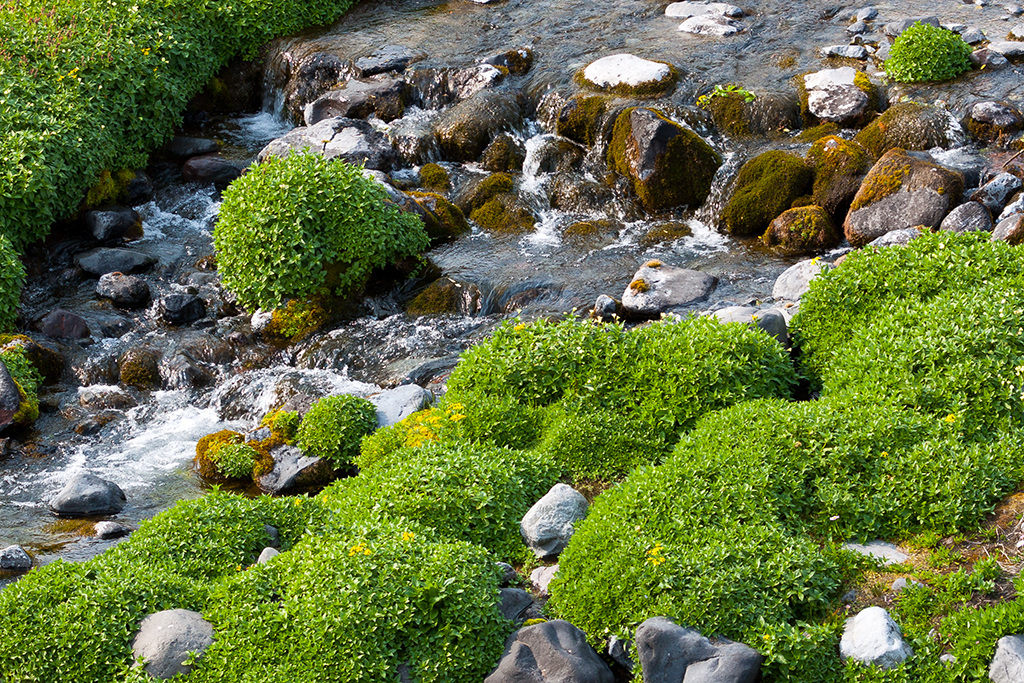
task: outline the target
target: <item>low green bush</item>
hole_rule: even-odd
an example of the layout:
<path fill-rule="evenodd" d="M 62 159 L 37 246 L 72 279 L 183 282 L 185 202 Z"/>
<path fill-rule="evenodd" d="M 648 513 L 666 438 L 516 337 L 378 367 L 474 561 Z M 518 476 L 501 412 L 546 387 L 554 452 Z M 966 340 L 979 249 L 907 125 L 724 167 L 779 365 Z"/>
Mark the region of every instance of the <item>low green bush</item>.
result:
<path fill-rule="evenodd" d="M 26 276 L 25 269 L 11 240 L 0 227 L 0 331 L 14 330 L 20 301 L 20 292 Z M 0 197 L 0 216 L 2 216 L 3 201 Z"/>
<path fill-rule="evenodd" d="M 20 427 L 24 427 L 33 423 L 39 416 L 38 390 L 44 381 L 41 372 L 32 364 L 23 347 L 16 345 L 11 345 L 4 350 L 0 352 L 0 360 L 5 366 L 18 387 L 22 399 L 18 409 L 12 417 L 13 424 Z"/>
<path fill-rule="evenodd" d="M 304 298 L 329 292 L 342 296 L 353 294 L 363 286 L 371 271 L 425 250 L 430 242 L 419 218 L 391 202 L 381 184 L 362 175 L 361 169 L 337 160 L 328 160 L 317 154 L 293 154 L 285 159 L 269 157 L 236 181 L 224 193 L 214 237 L 219 272 L 226 287 L 236 294 L 242 306 L 274 309 L 287 298 Z"/>
<path fill-rule="evenodd" d="M 253 468 L 259 457 L 259 453 L 249 445 L 240 444 L 227 444 L 216 450 L 212 459 L 217 469 L 223 476 L 231 478 L 250 478 L 253 473 Z"/>
<path fill-rule="evenodd" d="M 369 400 L 346 394 L 323 397 L 316 401 L 303 417 L 296 432 L 295 443 L 303 451 L 311 455 L 325 459 L 336 469 L 350 465 L 359 452 L 361 439 L 375 429 L 377 424 L 376 409 Z"/>
<path fill-rule="evenodd" d="M 950 80 L 971 69 L 971 63 L 969 59 L 972 49 L 959 35 L 951 31 L 919 22 L 916 22 L 896 38 L 890 49 L 890 56 L 884 63 L 884 69 L 888 77 L 894 81 L 908 83 Z"/>
<path fill-rule="evenodd" d="M 519 534 L 519 523 L 529 508 L 558 481 L 559 468 L 544 457 L 537 454 L 463 442 L 428 443 L 416 448 L 403 448 L 378 459 L 357 476 L 334 483 L 318 496 L 319 501 L 344 519 L 392 518 L 403 517 L 433 528 L 449 537 L 478 544 L 507 559 L 522 559 L 526 549 Z"/>

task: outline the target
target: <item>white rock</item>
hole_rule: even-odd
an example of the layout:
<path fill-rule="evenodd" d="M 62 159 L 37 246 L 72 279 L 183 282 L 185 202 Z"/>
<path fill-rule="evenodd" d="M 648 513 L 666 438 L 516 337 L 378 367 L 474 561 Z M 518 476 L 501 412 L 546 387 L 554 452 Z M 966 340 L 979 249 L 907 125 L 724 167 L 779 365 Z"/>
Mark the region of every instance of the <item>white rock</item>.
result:
<path fill-rule="evenodd" d="M 852 659 L 863 664 L 875 666 L 884 669 L 891 669 L 914 655 L 912 648 L 904 641 L 899 627 L 882 607 L 873 606 L 865 609 L 854 617 L 847 620 L 840 644 L 840 655 L 843 660 Z"/>
<path fill-rule="evenodd" d="M 861 116 L 866 111 L 870 104 L 869 96 L 855 84 L 855 78 L 858 72 L 850 66 L 834 69 L 828 69 L 805 75 L 804 82 L 808 97 L 808 110 L 819 119 L 840 123 Z"/>
<path fill-rule="evenodd" d="M 802 261 L 790 267 L 779 276 L 774 284 L 772 295 L 776 300 L 798 301 L 802 295 L 808 291 L 811 281 L 821 273 L 831 268 L 831 264 L 815 258 Z"/>
<path fill-rule="evenodd" d="M 137 667 L 140 660 L 145 660 L 145 671 L 153 678 L 168 679 L 178 674 L 189 674 L 193 667 L 184 663 L 192 652 L 201 656 L 214 641 L 214 629 L 198 612 L 181 609 L 172 609 L 150 614 L 141 623 L 132 644 Z"/>
<path fill-rule="evenodd" d="M 557 572 L 559 567 L 558 564 L 547 567 L 539 567 L 531 572 L 530 576 L 531 586 L 540 598 L 544 598 L 548 597 L 548 588 L 551 581 Z"/>
<path fill-rule="evenodd" d="M 657 83 L 666 78 L 670 73 L 670 67 L 666 64 L 643 59 L 630 54 L 616 54 L 599 59 L 587 66 L 584 70 L 583 76 L 588 81 L 599 87 L 606 88 L 612 88 L 622 85 L 633 87 Z"/>
<path fill-rule="evenodd" d="M 257 564 L 265 564 L 275 557 L 281 553 L 277 549 L 270 547 L 265 547 L 259 556 L 257 560 Z"/>
<path fill-rule="evenodd" d="M 689 18 L 678 27 L 678 31 L 699 35 L 718 36 L 729 36 L 739 33 L 742 29 L 741 25 L 727 17 L 711 15 L 700 15 Z"/>
<path fill-rule="evenodd" d="M 691 0 L 671 3 L 666 9 L 665 16 L 672 18 L 686 18 L 708 14 L 734 18 L 742 17 L 744 13 L 742 9 L 736 6 L 724 3 L 712 2 L 699 2 Z"/>
<path fill-rule="evenodd" d="M 895 564 L 901 563 L 909 559 L 909 555 L 903 552 L 894 544 L 876 540 L 866 544 L 844 543 L 842 547 L 846 550 L 867 556 L 882 560 L 884 565 Z"/>
<path fill-rule="evenodd" d="M 585 498 L 578 492 L 566 484 L 557 483 L 538 502 L 533 505 L 523 518 L 520 525 L 521 535 L 526 543 L 538 558 L 552 557 L 560 553 L 567 545 L 573 534 L 575 523 L 585 518 L 589 507 Z"/>
<path fill-rule="evenodd" d="M 996 652 L 989 669 L 989 678 L 995 683 L 1021 683 L 1024 679 L 1024 635 L 1009 635 L 1000 638 L 997 644 Z"/>

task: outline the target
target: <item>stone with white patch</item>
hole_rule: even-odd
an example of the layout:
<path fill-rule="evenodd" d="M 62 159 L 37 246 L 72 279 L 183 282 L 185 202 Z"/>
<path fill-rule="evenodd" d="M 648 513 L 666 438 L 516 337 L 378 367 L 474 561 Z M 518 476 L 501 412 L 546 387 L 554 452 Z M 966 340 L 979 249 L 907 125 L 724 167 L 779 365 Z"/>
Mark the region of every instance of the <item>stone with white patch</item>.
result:
<path fill-rule="evenodd" d="M 715 15 L 733 18 L 740 18 L 744 16 L 743 10 L 737 6 L 724 3 L 712 2 L 698 2 L 690 0 L 679 2 L 673 2 L 666 8 L 665 15 L 671 18 L 685 19 L 690 17 L 704 15 Z"/>
<path fill-rule="evenodd" d="M 742 25 L 725 16 L 705 15 L 697 15 L 689 18 L 678 27 L 678 31 L 698 35 L 725 37 L 742 32 Z"/>
<path fill-rule="evenodd" d="M 851 659 L 859 663 L 884 669 L 892 669 L 914 655 L 913 650 L 903 639 L 900 628 L 882 607 L 872 606 L 863 610 L 855 616 L 847 620 L 840 644 L 840 655 L 843 660 Z"/>
<path fill-rule="evenodd" d="M 850 66 L 834 69 L 828 69 L 805 75 L 804 83 L 808 98 L 808 109 L 812 114 L 820 119 L 837 123 L 847 122 L 863 116 L 870 107 L 870 99 L 867 93 L 854 83 L 858 72 Z"/>
<path fill-rule="evenodd" d="M 670 76 L 671 70 L 667 64 L 644 59 L 630 54 L 616 54 L 599 59 L 589 65 L 584 69 L 583 76 L 589 82 L 601 88 L 612 89 L 621 86 L 636 88 L 659 83 Z"/>

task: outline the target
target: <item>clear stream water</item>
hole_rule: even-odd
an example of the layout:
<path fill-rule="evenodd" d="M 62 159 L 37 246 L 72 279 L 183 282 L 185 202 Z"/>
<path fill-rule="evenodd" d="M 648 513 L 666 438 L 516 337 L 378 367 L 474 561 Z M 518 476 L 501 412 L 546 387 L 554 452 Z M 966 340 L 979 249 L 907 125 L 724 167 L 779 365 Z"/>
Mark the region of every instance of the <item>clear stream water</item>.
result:
<path fill-rule="evenodd" d="M 63 344 L 71 369 L 63 383 L 43 394 L 44 413 L 22 452 L 0 457 L 0 547 L 21 543 L 43 564 L 57 557 L 78 560 L 100 553 L 111 544 L 58 527 L 44 505 L 79 468 L 117 482 L 128 494 L 129 506 L 116 519 L 132 526 L 181 500 L 202 495 L 203 486 L 189 468 L 197 438 L 219 429 L 246 427 L 246 420 L 224 421 L 218 418 L 218 387 L 252 367 L 270 375 L 296 368 L 334 387 L 351 381 L 390 386 L 422 363 L 451 357 L 483 337 L 502 316 L 413 318 L 401 312 L 409 289 L 374 293 L 363 309 L 371 313 L 343 323 L 289 350 L 262 346 L 247 331 L 247 316 L 227 317 L 204 329 L 171 330 L 154 322 L 153 309 L 126 315 L 94 300 L 94 281 L 62 280 L 43 274 L 30 283 L 25 296 L 25 318 L 34 320 L 57 306 L 84 313 L 95 334 L 83 344 Z M 674 63 L 684 79 L 662 105 L 690 105 L 714 83 L 736 83 L 758 94 L 790 89 L 793 76 L 828 66 L 816 48 L 849 42 L 845 29 L 861 5 L 819 1 L 795 3 L 769 0 L 743 4 L 745 33 L 725 39 L 677 33 L 679 21 L 663 16 L 667 3 L 648 0 L 513 0 L 480 6 L 466 1 L 397 0 L 361 3 L 336 24 L 274 41 L 268 56 L 268 112 L 211 122 L 200 134 L 223 140 L 225 156 L 249 164 L 265 143 L 292 128 L 276 109 L 281 99 L 273 89 L 283 63 L 320 51 L 356 58 L 389 44 L 402 44 L 428 54 L 421 67 L 466 67 L 495 52 L 526 45 L 534 49 L 535 63 L 518 84 L 535 105 L 548 93 L 571 94 L 573 74 L 592 60 L 621 51 Z M 551 210 L 543 190 L 550 177 L 528 172 L 519 180 L 520 194 L 539 218 L 535 233 L 497 238 L 477 230 L 429 254 L 450 278 L 476 284 L 496 311 L 518 293 L 533 291 L 522 313 L 531 317 L 591 306 L 599 293 L 619 297 L 639 264 L 650 258 L 711 273 L 721 281 L 708 306 L 769 299 L 773 281 L 794 259 L 779 259 L 752 243 L 734 240 L 715 231 L 714 222 L 728 183 L 742 160 L 768 146 L 802 153 L 807 148 L 790 138 L 740 141 L 716 137 L 711 140 L 727 158 L 707 204 L 697 211 L 641 221 L 613 201 L 596 213 Z M 176 182 L 161 186 L 152 201 L 138 208 L 144 219 L 145 237 L 137 246 L 161 260 L 149 280 L 155 296 L 202 285 L 210 278 L 195 263 L 212 251 L 212 232 L 219 204 L 215 189 Z M 109 385 L 109 363 L 127 349 L 140 344 L 167 349 L 187 348 L 214 377 L 206 389 L 182 388 L 135 395 L 138 406 L 114 411 L 116 419 L 87 437 L 72 429 L 92 413 L 80 407 L 80 385 Z M 945 22 L 977 26 L 998 40 L 1015 24 L 998 2 L 986 7 L 947 0 L 936 6 L 906 1 L 874 3 L 879 12 L 871 38 L 881 39 L 881 24 L 928 10 Z M 1024 95 L 1024 79 L 1015 67 L 1002 72 L 971 74 L 952 84 L 891 90 L 890 97 L 907 94 L 926 101 L 943 100 L 955 110 L 980 97 L 1019 101 Z M 594 242 L 565 239 L 563 229 L 574 221 L 611 217 L 620 227 Z M 643 246 L 640 237 L 665 220 L 686 222 L 693 233 L 674 242 Z M 515 133 L 529 151 L 548 135 L 535 120 Z M 67 256 L 90 246 L 72 238 L 51 248 L 50 256 Z M 480 167 L 447 165 L 455 178 L 484 174 Z"/>

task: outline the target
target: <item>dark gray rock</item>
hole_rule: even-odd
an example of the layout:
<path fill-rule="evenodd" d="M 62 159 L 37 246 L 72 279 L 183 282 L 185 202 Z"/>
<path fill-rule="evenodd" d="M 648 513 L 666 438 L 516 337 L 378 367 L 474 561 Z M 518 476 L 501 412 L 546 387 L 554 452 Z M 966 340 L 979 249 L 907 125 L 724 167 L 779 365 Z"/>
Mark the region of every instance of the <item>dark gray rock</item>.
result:
<path fill-rule="evenodd" d="M 992 236 L 992 241 L 999 240 L 1004 241 L 1012 245 L 1017 245 L 1024 242 L 1024 212 L 1000 219 L 993 231 Z"/>
<path fill-rule="evenodd" d="M 657 261 L 651 261 L 641 267 L 635 274 L 631 282 L 624 291 L 622 298 L 622 307 L 625 313 L 635 316 L 654 317 L 663 312 L 668 312 L 705 301 L 715 289 L 718 282 L 717 278 L 699 271 L 666 266 Z"/>
<path fill-rule="evenodd" d="M 964 185 L 962 175 L 896 148 L 885 153 L 866 176 L 854 200 L 843 226 L 848 241 L 855 247 L 861 247 L 890 231 L 921 226 L 934 229 L 940 225 L 943 218 L 961 201 Z M 876 190 L 878 186 L 896 186 L 895 192 L 888 188 L 884 197 Z"/>
<path fill-rule="evenodd" d="M 148 269 L 157 262 L 156 258 L 136 250 L 117 248 L 98 248 L 75 256 L 75 262 L 85 272 L 98 277 L 108 273 L 119 272 L 128 274 L 142 272 Z"/>
<path fill-rule="evenodd" d="M 847 619 L 840 645 L 840 655 L 843 660 L 851 659 L 860 663 L 885 669 L 890 669 L 898 665 L 913 655 L 913 649 L 904 641 L 899 627 L 882 607 L 873 606 L 865 609 L 852 618 Z"/>
<path fill-rule="evenodd" d="M 991 215 L 987 209 L 976 201 L 968 201 L 953 209 L 943 220 L 940 226 L 940 230 L 957 233 L 976 231 L 992 231 L 994 226 Z"/>
<path fill-rule="evenodd" d="M 1024 635 L 1008 635 L 998 639 L 995 655 L 989 667 L 989 677 L 993 683 L 1019 683 L 1024 680 Z"/>
<path fill-rule="evenodd" d="M 1024 42 L 1018 41 L 993 41 L 986 47 L 990 51 L 997 52 L 1009 60 L 1018 60 L 1024 57 Z"/>
<path fill-rule="evenodd" d="M 961 39 L 968 44 L 973 45 L 983 42 L 988 39 L 983 32 L 979 28 L 971 26 L 966 28 L 960 32 Z"/>
<path fill-rule="evenodd" d="M 1009 60 L 1003 55 L 997 51 L 986 48 L 980 48 L 972 52 L 969 56 L 972 65 L 980 69 L 983 67 L 987 70 L 1001 69 L 1009 66 Z"/>
<path fill-rule="evenodd" d="M 90 336 L 89 326 L 82 317 L 72 312 L 62 309 L 55 309 L 49 313 L 40 321 L 39 329 L 42 334 L 59 339 L 81 339 Z"/>
<path fill-rule="evenodd" d="M 213 382 L 214 376 L 213 372 L 197 360 L 188 350 L 178 349 L 160 359 L 158 370 L 164 389 L 176 389 L 197 388 L 207 386 Z"/>
<path fill-rule="evenodd" d="M 887 23 L 883 27 L 883 31 L 885 35 L 891 38 L 896 38 L 916 22 L 920 22 L 926 24 L 939 28 L 940 24 L 938 17 L 933 15 L 908 18 Z"/>
<path fill-rule="evenodd" d="M 753 683 L 759 679 L 763 656 L 745 644 L 724 640 L 714 643 L 695 630 L 679 626 L 666 617 L 656 617 L 644 621 L 637 629 L 635 643 L 637 657 L 644 674 L 644 683 L 677 683 L 684 681 L 695 683 Z"/>
<path fill-rule="evenodd" d="M 355 60 L 355 67 L 362 78 L 377 74 L 389 72 L 403 72 L 409 64 L 425 59 L 427 55 L 423 52 L 399 45 L 388 45 L 367 56 L 361 57 Z"/>
<path fill-rule="evenodd" d="M 219 148 L 215 140 L 182 136 L 174 136 L 170 142 L 165 145 L 164 151 L 171 156 L 182 159 L 217 152 Z"/>
<path fill-rule="evenodd" d="M 386 122 L 399 118 L 403 114 L 407 88 L 406 82 L 402 79 L 391 78 L 378 81 L 349 80 L 340 88 L 327 92 L 306 106 L 303 113 L 305 124 L 310 126 L 326 119 L 341 117 L 353 119 L 365 119 L 374 115 Z"/>
<path fill-rule="evenodd" d="M 508 92 L 482 91 L 443 112 L 434 122 L 434 128 L 440 148 L 445 158 L 454 161 L 476 161 L 494 137 L 500 132 L 512 130 L 522 123 L 522 109 L 516 95 Z"/>
<path fill-rule="evenodd" d="M 188 675 L 193 667 L 184 663 L 192 653 L 201 656 L 214 642 L 214 628 L 199 613 L 181 608 L 154 613 L 143 619 L 133 639 L 132 648 L 137 667 L 141 659 L 145 661 L 145 670 L 151 677 L 162 680 L 169 679 L 178 674 Z"/>
<path fill-rule="evenodd" d="M 519 629 L 510 636 L 506 643 L 504 653 L 495 671 L 485 678 L 485 683 L 614 683 L 614 676 L 609 668 L 589 645 L 583 632 L 566 621 L 555 620 Z"/>
<path fill-rule="evenodd" d="M 1021 189 L 1022 183 L 1020 179 L 1011 173 L 1001 173 L 985 184 L 971 195 L 970 200 L 980 203 L 994 215 L 998 215 L 1002 211 L 1010 196 Z"/>
<path fill-rule="evenodd" d="M 407 81 L 412 85 L 413 99 L 418 105 L 427 109 L 440 109 L 469 98 L 481 91 L 491 89 L 503 81 L 506 73 L 491 64 L 478 64 L 465 68 L 420 68 L 410 69 L 406 74 Z"/>
<path fill-rule="evenodd" d="M 851 59 L 862 60 L 867 59 L 869 54 L 866 48 L 860 45 L 833 45 L 822 48 L 822 53 L 827 57 L 831 56 Z"/>
<path fill-rule="evenodd" d="M 85 223 L 86 227 L 95 239 L 102 241 L 121 239 L 131 239 L 141 237 L 143 233 L 141 216 L 136 210 L 120 206 L 108 205 L 88 211 L 85 215 Z"/>
<path fill-rule="evenodd" d="M 8 369 L 4 363 L 0 360 L 0 431 L 14 423 L 14 417 L 18 410 L 22 402 L 21 395 L 18 386 L 10 374 Z"/>
<path fill-rule="evenodd" d="M 607 650 L 608 657 L 628 672 L 632 673 L 636 665 L 630 654 L 633 649 L 633 645 L 631 641 L 614 636 L 611 636 L 608 641 Z"/>
<path fill-rule="evenodd" d="M 798 301 L 809 288 L 810 282 L 822 272 L 832 267 L 830 263 L 814 259 L 807 259 L 791 266 L 779 276 L 773 286 L 772 295 L 776 300 L 793 301 Z"/>
<path fill-rule="evenodd" d="M 318 458 L 304 455 L 299 449 L 292 446 L 281 446 L 272 450 L 271 454 L 274 460 L 274 465 L 271 471 L 256 478 L 256 483 L 261 491 L 274 495 L 279 495 L 290 490 L 329 479 L 331 470 L 329 463 Z"/>
<path fill-rule="evenodd" d="M 148 201 L 152 198 L 154 189 L 153 182 L 149 175 L 145 171 L 137 170 L 134 177 L 129 181 L 124 191 L 124 195 L 126 202 L 129 206 L 135 206 Z"/>
<path fill-rule="evenodd" d="M 499 604 L 499 609 L 502 615 L 508 620 L 519 623 L 522 619 L 523 614 L 534 604 L 533 598 L 527 591 L 516 588 L 502 588 L 500 591 Z"/>
<path fill-rule="evenodd" d="M 138 277 L 117 272 L 101 275 L 96 288 L 96 294 L 101 297 L 111 299 L 116 306 L 127 309 L 133 309 L 145 307 L 149 303 L 151 296 L 150 288 L 146 281 Z"/>
<path fill-rule="evenodd" d="M 267 546 L 277 549 L 280 549 L 280 535 L 279 530 L 275 527 L 264 523 L 264 530 L 267 537 Z"/>
<path fill-rule="evenodd" d="M 518 575 L 514 567 L 504 562 L 496 562 L 495 564 L 501 575 L 501 580 L 500 587 L 505 588 L 510 587 L 513 582 L 517 579 Z"/>
<path fill-rule="evenodd" d="M 525 542 L 539 559 L 557 556 L 567 545 L 572 536 L 575 523 L 585 518 L 589 507 L 585 498 L 570 486 L 558 482 L 542 498 L 533 505 L 523 518 L 520 525 L 521 534 Z"/>
<path fill-rule="evenodd" d="M 105 540 L 121 537 L 130 534 L 132 530 L 128 527 L 117 522 L 111 521 L 102 521 L 96 523 L 93 528 L 95 535 L 99 538 Z"/>
<path fill-rule="evenodd" d="M 159 303 L 159 315 L 166 323 L 177 325 L 184 325 L 202 319 L 206 314 L 206 306 L 202 299 L 190 294 L 176 293 L 164 297 Z"/>
<path fill-rule="evenodd" d="M 27 572 L 32 568 L 33 564 L 32 558 L 28 554 L 20 545 L 12 545 L 0 550 L 0 571 L 7 572 Z"/>
<path fill-rule="evenodd" d="M 126 496 L 117 484 L 100 478 L 90 473 L 80 472 L 74 476 L 48 505 L 50 510 L 62 517 L 80 517 L 117 514 L 123 509 L 126 503 Z"/>
<path fill-rule="evenodd" d="M 972 104 L 969 108 L 963 122 L 964 128 L 968 130 L 978 139 L 988 142 L 1004 141 L 1024 128 L 1024 115 L 1015 107 L 1004 102 L 987 100 Z"/>
<path fill-rule="evenodd" d="M 594 308 L 594 317 L 600 320 L 607 322 L 614 320 L 617 315 L 617 305 L 614 299 L 606 295 L 602 294 L 597 297 Z"/>
<path fill-rule="evenodd" d="M 409 384 L 390 389 L 369 398 L 376 408 L 378 428 L 394 425 L 414 413 L 427 407 L 433 401 L 433 396 L 430 391 L 414 384 Z"/>
<path fill-rule="evenodd" d="M 223 190 L 241 175 L 241 170 L 232 163 L 218 154 L 211 154 L 191 158 L 182 166 L 182 179 L 186 182 L 193 182 L 205 184 L 212 184 L 218 189 Z"/>
<path fill-rule="evenodd" d="M 336 117 L 321 121 L 311 126 L 296 128 L 284 136 L 271 142 L 259 153 L 257 160 L 261 161 L 270 156 L 287 157 L 294 153 L 309 152 L 318 154 L 328 159 L 337 158 L 349 163 L 357 165 L 364 163 L 366 168 L 388 171 L 394 166 L 396 156 L 393 147 L 386 137 L 366 121 L 341 117 Z"/>

